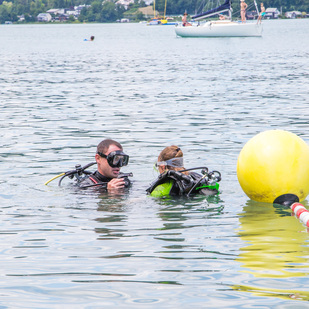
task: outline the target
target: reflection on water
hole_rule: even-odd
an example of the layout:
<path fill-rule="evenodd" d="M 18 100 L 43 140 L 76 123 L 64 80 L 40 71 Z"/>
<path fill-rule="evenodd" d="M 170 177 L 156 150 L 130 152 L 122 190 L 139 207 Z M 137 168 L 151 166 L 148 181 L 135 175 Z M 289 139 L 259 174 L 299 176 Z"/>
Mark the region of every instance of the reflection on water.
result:
<path fill-rule="evenodd" d="M 291 210 L 278 205 L 248 201 L 239 217 L 240 225 L 237 233 L 246 244 L 241 250 L 237 259 L 242 265 L 244 272 L 252 274 L 257 278 L 267 278 L 274 281 L 279 278 L 288 278 L 289 283 L 292 277 L 301 277 L 300 280 L 307 280 L 309 269 L 308 261 L 309 251 L 307 244 L 308 240 L 308 234 L 304 228 L 297 219 L 292 214 Z M 235 289 L 254 293 L 258 295 L 283 297 L 284 298 L 292 297 L 296 299 L 309 300 L 309 292 L 294 289 L 293 285 L 289 286 L 282 286 L 281 281 L 278 281 L 277 285 L 272 284 L 275 288 L 267 286 L 263 287 L 259 286 L 267 284 L 266 280 L 256 280 L 257 286 L 234 286 Z M 279 290 L 277 286 L 281 287 Z"/>

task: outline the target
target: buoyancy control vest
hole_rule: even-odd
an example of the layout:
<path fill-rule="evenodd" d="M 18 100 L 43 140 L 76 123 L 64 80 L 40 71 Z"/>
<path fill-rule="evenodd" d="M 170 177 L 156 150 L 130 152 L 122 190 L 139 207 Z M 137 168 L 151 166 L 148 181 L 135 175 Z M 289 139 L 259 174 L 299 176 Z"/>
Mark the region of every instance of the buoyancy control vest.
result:
<path fill-rule="evenodd" d="M 108 182 L 112 180 L 112 178 L 109 178 L 101 174 L 97 171 L 95 171 L 95 172 L 89 175 L 88 175 L 81 179 L 77 179 L 76 183 L 81 189 L 92 187 L 97 187 L 101 189 L 107 189 Z M 127 188 L 131 186 L 131 182 L 128 177 L 131 176 L 131 173 L 129 174 L 119 172 L 118 178 L 123 178 L 124 180 L 124 187 Z"/>
<path fill-rule="evenodd" d="M 204 170 L 202 171 L 204 175 L 201 175 L 195 172 L 191 172 L 187 175 L 184 174 L 178 171 L 170 170 L 159 175 L 158 177 L 150 186 L 146 191 L 153 197 L 181 196 L 195 194 L 211 195 L 215 195 L 219 193 L 219 185 L 218 183 L 221 179 L 221 174 L 216 171 L 208 173 L 208 171 Z"/>

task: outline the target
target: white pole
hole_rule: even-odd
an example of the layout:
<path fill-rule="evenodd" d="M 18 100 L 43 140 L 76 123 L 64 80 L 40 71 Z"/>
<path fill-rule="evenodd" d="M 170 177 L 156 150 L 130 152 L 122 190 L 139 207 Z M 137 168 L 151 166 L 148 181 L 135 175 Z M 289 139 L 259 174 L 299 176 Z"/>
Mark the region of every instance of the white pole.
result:
<path fill-rule="evenodd" d="M 258 16 L 259 16 L 259 10 L 257 5 L 256 0 L 254 0 L 254 2 Z"/>

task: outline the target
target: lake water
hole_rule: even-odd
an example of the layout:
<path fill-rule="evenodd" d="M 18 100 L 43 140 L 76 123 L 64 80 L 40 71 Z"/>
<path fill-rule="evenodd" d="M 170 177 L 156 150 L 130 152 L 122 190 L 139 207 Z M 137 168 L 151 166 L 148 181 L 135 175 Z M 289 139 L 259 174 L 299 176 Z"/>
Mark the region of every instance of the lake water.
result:
<path fill-rule="evenodd" d="M 270 129 L 283 129 L 295 133 L 309 143 L 309 70 L 309 20 L 264 21 L 263 38 L 176 38 L 173 26 L 149 27 L 139 24 L 21 25 L 0 25 L 0 74 L 1 137 L 0 164 L 1 265 L 0 308 L 281 308 L 308 308 L 309 236 L 305 227 L 287 210 L 277 209 L 273 205 L 249 201 L 237 182 L 236 167 L 238 155 L 245 143 L 259 132 Z M 158 176 L 153 167 L 160 150 L 173 143 L 183 149 L 186 167 L 204 166 L 221 171 L 220 196 L 214 199 L 199 197 L 158 201 L 145 195 L 145 188 Z M 45 186 L 47 180 L 80 164 L 84 165 L 93 161 L 96 146 L 103 138 L 112 138 L 122 143 L 131 163 L 122 171 L 134 173 L 134 184 L 129 193 L 104 195 L 89 191 L 77 192 L 71 188 L 69 180 L 60 188 L 56 180 Z M 96 36 L 94 42 L 84 42 L 92 35 Z"/>

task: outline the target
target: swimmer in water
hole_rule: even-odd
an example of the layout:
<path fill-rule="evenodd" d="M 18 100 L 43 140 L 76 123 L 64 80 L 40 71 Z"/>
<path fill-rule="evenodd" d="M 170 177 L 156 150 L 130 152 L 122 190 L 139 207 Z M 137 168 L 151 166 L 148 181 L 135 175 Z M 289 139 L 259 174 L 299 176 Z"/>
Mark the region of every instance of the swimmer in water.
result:
<path fill-rule="evenodd" d="M 93 36 L 91 36 L 89 40 L 88 39 L 84 39 L 84 41 L 90 41 L 94 41 L 95 37 Z"/>

